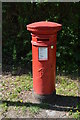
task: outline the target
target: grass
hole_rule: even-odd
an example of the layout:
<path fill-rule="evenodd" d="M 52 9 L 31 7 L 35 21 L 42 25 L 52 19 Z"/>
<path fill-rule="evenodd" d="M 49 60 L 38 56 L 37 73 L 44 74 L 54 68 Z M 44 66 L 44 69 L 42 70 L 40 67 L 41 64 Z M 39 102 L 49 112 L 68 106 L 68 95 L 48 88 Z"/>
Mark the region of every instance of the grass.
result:
<path fill-rule="evenodd" d="M 10 77 L 6 79 L 6 78 L 2 78 L 5 79 L 5 80 L 2 81 L 2 89 L 1 90 L 4 96 L 3 95 L 2 99 L 13 100 L 18 99 L 19 101 L 18 96 L 22 91 L 28 91 L 32 89 L 32 79 L 30 75 L 21 75 L 23 76 Z"/>
<path fill-rule="evenodd" d="M 39 113 L 40 109 L 40 107 L 36 106 L 31 106 L 28 108 L 29 110 L 32 114 L 33 115 Z"/>
<path fill-rule="evenodd" d="M 78 81 L 79 80 L 75 81 L 63 76 L 57 76 L 56 78 L 57 82 L 58 86 L 57 84 L 56 90 L 57 94 L 59 94 L 69 96 L 77 96 L 78 94 L 78 84 L 77 86 Z"/>
<path fill-rule="evenodd" d="M 25 115 L 26 110 L 27 112 L 27 107 L 25 106 L 23 106 L 22 109 L 22 110 Z"/>
<path fill-rule="evenodd" d="M 69 116 L 71 116 L 73 118 L 78 119 L 79 118 L 80 120 L 80 111 L 79 110 L 75 110 L 77 111 L 75 112 L 71 110 L 69 112 Z"/>
<path fill-rule="evenodd" d="M 58 86 L 57 84 L 56 90 L 57 94 L 68 96 L 78 96 L 78 79 L 76 80 L 71 80 L 70 78 L 62 76 L 57 76 L 56 78 L 57 82 Z M 80 111 L 76 110 L 76 112 L 75 112 L 71 110 L 69 112 L 69 116 L 73 117 L 71 118 L 76 118 L 76 119 L 80 118 Z M 79 109 L 80 107 L 79 103 L 77 103 L 76 109 Z"/>
<path fill-rule="evenodd" d="M 26 75 L 16 76 L 3 76 L 2 80 L 3 79 L 4 80 L 0 83 L 2 84 L 2 88 L 0 90 L 2 93 L 2 98 L 0 99 L 5 100 L 16 101 L 20 101 L 21 103 L 24 102 L 23 98 L 24 96 L 27 91 L 31 91 L 32 89 L 33 83 L 32 78 L 30 74 Z M 78 96 L 78 78 L 77 80 L 73 80 L 67 77 L 63 76 L 57 76 L 56 79 L 56 93 L 61 95 L 68 96 Z M 37 114 L 38 112 L 39 114 L 40 108 L 41 110 L 40 106 L 33 106 L 29 105 L 31 106 L 26 107 L 28 106 L 21 106 L 19 107 L 15 106 L 16 111 L 20 110 L 21 111 L 24 113 L 28 111 L 33 115 Z M 76 110 L 76 112 L 75 112 L 71 110 L 69 112 L 69 116 L 72 116 L 74 118 L 79 118 L 80 114 L 80 111 Z M 2 104 L 4 103 L 0 104 L 1 109 L 2 107 L 2 112 L 5 113 L 3 112 L 7 112 L 8 108 L 7 104 L 6 103 Z M 47 110 L 48 106 L 48 105 L 47 106 L 46 104 L 42 106 L 45 107 Z M 76 107 L 78 109 L 80 107 L 79 103 Z"/>
<path fill-rule="evenodd" d="M 56 89 L 56 93 L 61 95 L 70 96 L 78 96 L 78 78 L 77 80 L 73 80 L 67 77 L 63 76 L 57 76 L 56 79 L 58 85 L 57 85 Z M 74 118 L 78 119 L 80 116 L 80 111 L 76 110 L 76 112 L 75 112 L 71 110 L 69 112 L 69 117 L 70 115 L 73 119 Z M 76 107 L 76 109 L 79 109 L 80 105 L 79 106 L 79 102 Z"/>
<path fill-rule="evenodd" d="M 78 111 L 72 114 L 73 118 L 75 118 L 79 120 L 80 120 L 80 112 Z"/>
<path fill-rule="evenodd" d="M 2 112 L 5 113 L 3 112 L 7 112 L 8 108 L 7 103 L 0 103 L 0 107 Z"/>
<path fill-rule="evenodd" d="M 43 103 L 35 106 L 31 106 L 31 104 L 28 108 L 28 109 L 32 115 L 37 114 L 38 114 L 42 107 L 43 110 L 44 108 L 47 109 L 49 108 L 49 104 L 47 103 Z"/>

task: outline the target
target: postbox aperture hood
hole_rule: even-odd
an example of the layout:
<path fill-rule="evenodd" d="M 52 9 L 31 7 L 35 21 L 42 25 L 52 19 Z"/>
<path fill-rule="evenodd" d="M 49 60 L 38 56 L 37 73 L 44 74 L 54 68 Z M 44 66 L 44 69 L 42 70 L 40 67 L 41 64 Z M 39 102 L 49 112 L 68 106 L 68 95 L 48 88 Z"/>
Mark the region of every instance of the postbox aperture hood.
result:
<path fill-rule="evenodd" d="M 44 34 L 42 35 L 46 34 L 50 34 L 48 35 L 56 33 L 58 31 L 62 28 L 62 25 L 54 22 L 40 21 L 42 22 L 35 22 L 31 24 L 27 25 L 27 31 L 28 29 L 31 33 L 36 34 Z"/>

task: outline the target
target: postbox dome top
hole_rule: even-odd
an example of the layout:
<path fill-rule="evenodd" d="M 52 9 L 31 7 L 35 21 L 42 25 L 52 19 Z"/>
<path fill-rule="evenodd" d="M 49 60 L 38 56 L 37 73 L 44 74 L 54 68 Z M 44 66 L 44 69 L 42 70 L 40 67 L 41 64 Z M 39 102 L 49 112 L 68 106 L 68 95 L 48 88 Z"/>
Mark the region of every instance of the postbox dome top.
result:
<path fill-rule="evenodd" d="M 40 22 L 35 22 L 28 25 L 27 26 L 27 30 L 28 30 L 35 34 L 37 33 L 40 34 L 51 34 L 60 30 L 62 26 L 63 25 L 53 22 L 42 21 Z"/>

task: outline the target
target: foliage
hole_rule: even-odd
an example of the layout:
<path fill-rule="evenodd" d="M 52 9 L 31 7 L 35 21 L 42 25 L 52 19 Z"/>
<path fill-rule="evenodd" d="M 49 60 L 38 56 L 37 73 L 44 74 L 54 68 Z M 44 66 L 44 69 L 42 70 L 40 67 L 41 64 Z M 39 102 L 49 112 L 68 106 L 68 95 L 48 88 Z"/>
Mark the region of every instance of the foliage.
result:
<path fill-rule="evenodd" d="M 38 2 L 28 3 L 24 2 L 22 3 L 18 2 L 20 3 L 3 3 L 2 6 L 2 17 L 3 21 L 2 25 L 3 27 L 2 31 L 3 49 L 2 48 L 3 56 L 3 64 L 12 65 L 20 64 L 31 63 L 31 53 L 32 55 L 31 49 L 31 45 L 30 40 L 31 42 L 31 37 L 30 33 L 26 30 L 26 25 L 33 22 L 40 21 L 44 21 L 44 20 L 61 23 L 63 27 L 62 28 L 62 32 L 61 30 L 58 34 L 57 43 L 57 71 L 60 73 L 75 73 L 79 72 L 80 60 L 80 42 L 78 38 L 79 38 L 79 32 L 80 28 L 79 23 L 80 20 L 79 15 L 79 3 L 52 3 L 44 2 L 42 3 Z"/>

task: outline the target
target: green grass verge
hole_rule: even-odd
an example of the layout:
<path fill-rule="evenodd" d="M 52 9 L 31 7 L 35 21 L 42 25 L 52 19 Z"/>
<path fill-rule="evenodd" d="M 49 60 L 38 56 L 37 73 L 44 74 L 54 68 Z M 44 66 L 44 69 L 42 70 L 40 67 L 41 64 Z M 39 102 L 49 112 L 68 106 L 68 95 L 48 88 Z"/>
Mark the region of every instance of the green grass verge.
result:
<path fill-rule="evenodd" d="M 23 99 L 22 93 L 26 93 L 24 92 L 32 90 L 33 83 L 32 78 L 30 74 L 27 75 L 17 76 L 16 77 L 12 76 L 3 76 L 2 87 L 0 90 L 2 93 L 2 100 L 18 101 L 22 102 L 20 103 L 24 102 Z M 68 96 L 77 96 L 78 94 L 78 80 L 73 80 L 67 77 L 61 76 L 57 76 L 56 79 L 56 93 L 61 95 Z M 39 113 L 40 109 L 41 108 L 45 107 L 47 109 L 48 106 L 47 105 L 43 106 L 45 105 L 41 105 L 44 107 L 38 106 L 31 106 L 31 105 L 27 107 L 25 106 L 21 106 L 21 109 L 20 108 L 20 107 L 15 106 L 17 111 L 18 110 L 20 109 L 24 114 L 27 110 L 33 115 L 34 114 L 35 114 Z M 79 110 L 75 110 L 77 111 L 75 112 L 71 110 L 69 112 L 69 116 L 72 116 L 74 118 L 79 118 L 80 116 L 80 112 Z M 2 107 L 4 113 L 5 112 L 8 110 L 8 107 L 6 103 L 2 104 L 1 103 L 0 107 Z M 80 107 L 79 103 L 76 107 L 78 109 Z"/>

